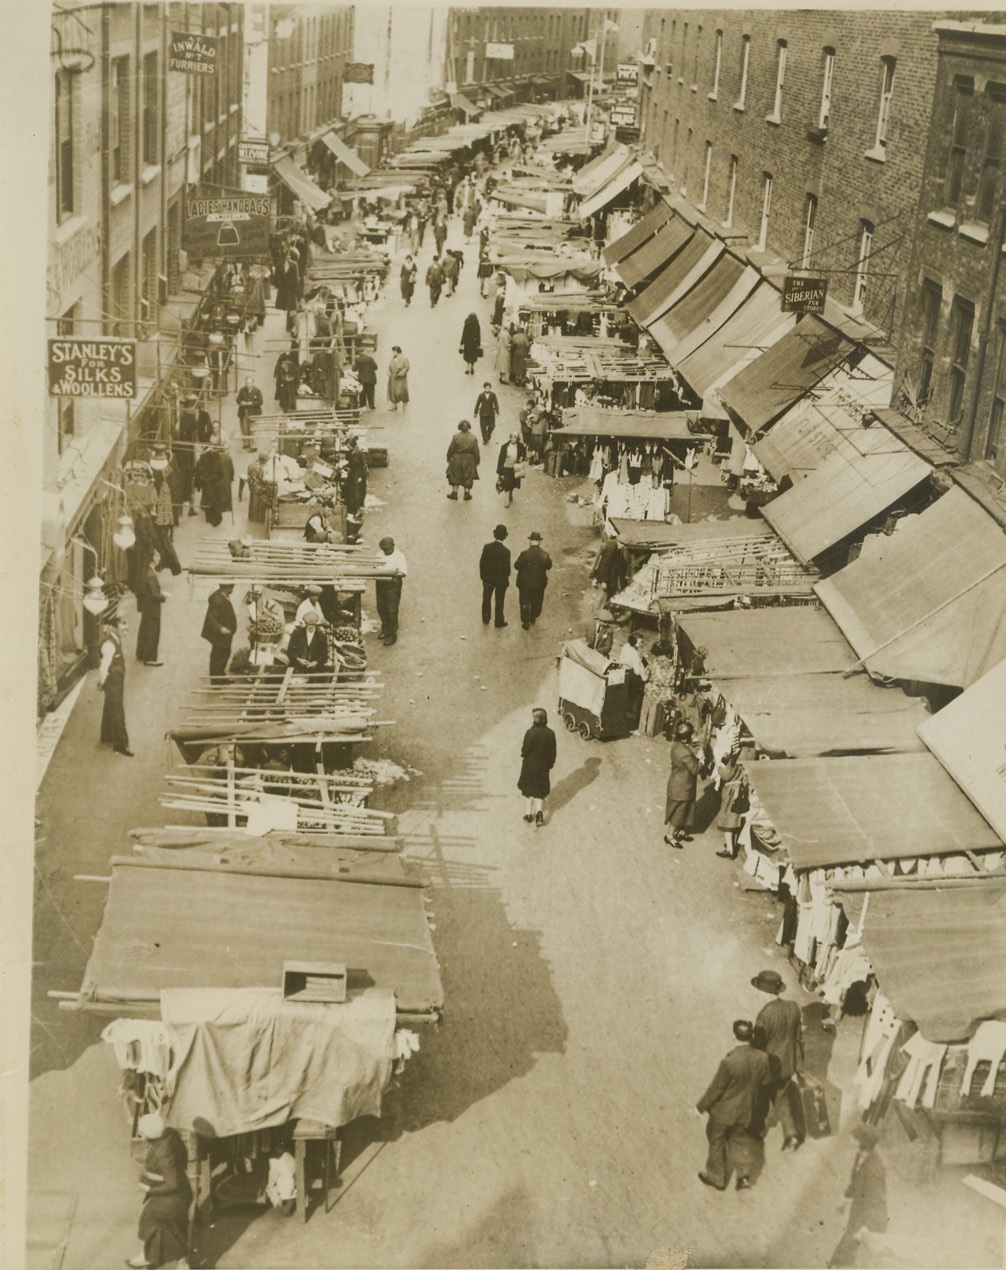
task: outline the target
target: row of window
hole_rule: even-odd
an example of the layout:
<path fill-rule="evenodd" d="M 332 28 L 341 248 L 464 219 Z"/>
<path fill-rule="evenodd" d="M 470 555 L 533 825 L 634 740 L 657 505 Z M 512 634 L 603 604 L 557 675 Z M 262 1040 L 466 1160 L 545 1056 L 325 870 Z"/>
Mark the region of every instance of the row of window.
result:
<path fill-rule="evenodd" d="M 482 37 L 490 41 L 507 41 L 524 38 L 556 38 L 565 32 L 573 40 L 587 38 L 588 16 L 582 12 L 570 18 L 569 14 L 553 12 L 547 16 L 543 14 L 494 16 L 486 18 L 473 14 L 468 15 L 463 29 L 465 35 L 471 36 L 482 27 Z"/>
<path fill-rule="evenodd" d="M 982 94 L 976 95 L 973 78 L 957 75 L 954 80 L 953 111 L 949 131 L 950 137 L 945 179 L 945 205 L 956 208 L 964 199 L 974 198 L 973 218 L 986 224 L 991 223 L 998 204 L 997 197 L 1004 154 L 1004 135 L 1006 131 L 1006 84 L 989 82 Z"/>
<path fill-rule="evenodd" d="M 313 84 L 305 85 L 286 94 L 279 95 L 270 109 L 275 112 L 269 124 L 278 131 L 283 141 L 288 141 L 340 116 L 342 108 L 342 81 L 340 77 L 334 76 Z"/>

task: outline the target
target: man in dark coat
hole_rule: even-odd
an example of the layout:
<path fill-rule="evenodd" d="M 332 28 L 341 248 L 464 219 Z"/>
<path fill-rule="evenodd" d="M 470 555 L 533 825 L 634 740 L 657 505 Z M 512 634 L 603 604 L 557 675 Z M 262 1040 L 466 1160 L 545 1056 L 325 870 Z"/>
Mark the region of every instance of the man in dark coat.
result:
<path fill-rule="evenodd" d="M 377 365 L 373 357 L 365 351 L 359 354 L 354 365 L 354 371 L 361 387 L 361 404 L 367 406 L 371 409 L 375 409 L 375 390 L 377 379 Z"/>
<path fill-rule="evenodd" d="M 793 1077 L 801 1070 L 804 1056 L 801 1010 L 797 1002 L 780 997 L 786 985 L 777 971 L 765 969 L 752 979 L 752 986 L 773 997 L 760 1011 L 755 1021 L 755 1043 L 767 1053 L 772 1073 L 771 1112 L 765 1126 L 772 1127 L 778 1119 L 783 1131 L 783 1150 L 795 1150 L 800 1144 L 791 1102 L 794 1092 L 792 1088 Z"/>
<path fill-rule="evenodd" d="M 347 470 L 343 485 L 343 499 L 348 512 L 355 514 L 364 506 L 367 490 L 367 475 L 368 471 L 366 456 L 359 448 L 357 438 L 351 435 L 346 442 L 346 458 Z"/>
<path fill-rule="evenodd" d="M 665 824 L 671 827 L 672 833 L 669 838 L 665 833 L 664 842 L 673 847 L 682 848 L 685 841 L 691 841 L 691 836 L 687 831 L 691 824 L 691 816 L 697 793 L 697 780 L 701 764 L 691 744 L 694 730 L 691 724 L 686 721 L 678 720 L 670 748 L 670 770 L 666 789 Z"/>
<path fill-rule="evenodd" d="M 115 612 L 105 620 L 100 645 L 100 658 L 97 687 L 104 695 L 100 732 L 100 743 L 111 743 L 116 753 L 130 757 L 135 753 L 130 749 L 124 709 L 125 659 L 123 653 L 123 641 L 128 629 L 125 619 Z"/>
<path fill-rule="evenodd" d="M 221 677 L 225 674 L 237 625 L 236 615 L 230 598 L 234 588 L 234 583 L 221 583 L 217 590 L 213 592 L 209 598 L 201 636 L 211 644 L 209 671 L 210 677 Z"/>
<path fill-rule="evenodd" d="M 417 267 L 410 253 L 403 264 L 400 275 L 400 288 L 405 307 L 409 307 L 414 292 L 417 273 Z"/>
<path fill-rule="evenodd" d="M 711 1084 L 697 1104 L 698 1113 L 708 1115 L 706 1129 L 708 1151 L 705 1169 L 697 1175 L 704 1184 L 721 1191 L 726 1189 L 732 1167 L 737 1169 L 737 1190 L 747 1189 L 751 1184 L 750 1176 L 756 1150 L 755 1142 L 770 1074 L 768 1057 L 752 1045 L 753 1025 L 748 1020 L 738 1020 L 733 1023 L 733 1035 L 740 1044 L 728 1053 L 721 1062 Z"/>
<path fill-rule="evenodd" d="M 503 544 L 508 535 L 507 526 L 500 524 L 493 531 L 493 541 L 484 545 L 480 559 L 479 570 L 482 586 L 482 620 L 484 625 L 489 625 L 494 597 L 495 599 L 495 626 L 499 629 L 508 625 L 504 618 L 505 593 L 508 587 L 511 567 L 511 553 Z"/>
<path fill-rule="evenodd" d="M 444 280 L 444 275 L 439 260 L 439 256 L 435 255 L 425 275 L 425 281 L 429 291 L 431 308 L 436 306 L 440 296 Z"/>
<path fill-rule="evenodd" d="M 551 557 L 541 548 L 542 535 L 534 530 L 529 536 L 530 545 L 519 554 L 515 562 L 516 577 L 519 599 L 522 627 L 527 631 L 541 613 L 544 593 L 548 581 L 547 573 L 552 567 Z"/>
<path fill-rule="evenodd" d="M 136 657 L 147 665 L 157 667 L 163 664 L 158 658 L 158 653 L 161 624 L 161 607 L 166 597 L 161 588 L 153 562 L 149 562 L 140 580 L 136 595 L 137 607 L 140 617 L 136 648 Z"/>
<path fill-rule="evenodd" d="M 252 451 L 253 447 L 251 432 L 251 420 L 263 413 L 263 398 L 261 390 L 255 385 L 252 376 L 247 376 L 243 387 L 237 392 L 236 401 L 238 409 L 238 416 L 243 442 L 243 449 Z"/>
<path fill-rule="evenodd" d="M 458 500 L 458 486 L 464 487 L 464 499 L 470 501 L 473 482 L 478 479 L 478 468 L 481 457 L 477 438 L 471 433 L 471 425 L 466 419 L 459 422 L 457 433 L 453 436 L 448 448 L 446 457 L 447 465 L 446 475 L 452 491 L 446 495 L 449 499 Z"/>
<path fill-rule="evenodd" d="M 325 633 L 320 629 L 318 614 L 310 610 L 304 614 L 303 625 L 296 627 L 291 635 L 287 649 L 287 656 L 290 664 L 296 673 L 317 674 L 324 670 L 328 663 L 328 642 Z"/>
<path fill-rule="evenodd" d="M 490 382 L 486 381 L 483 386 L 483 390 L 476 400 L 474 412 L 479 421 L 483 443 L 488 445 L 495 427 L 495 422 L 500 410 L 497 395 L 492 391 Z"/>
<path fill-rule="evenodd" d="M 532 725 L 525 733 L 521 749 L 522 765 L 517 787 L 526 799 L 525 823 L 533 823 L 539 828 L 544 823 L 543 802 L 550 792 L 550 772 L 556 760 L 556 740 L 554 732 L 547 725 L 547 712 L 541 708 L 534 708 L 532 712 Z"/>
<path fill-rule="evenodd" d="M 840 1241 L 828 1263 L 829 1267 L 852 1267 L 860 1264 L 860 1246 L 864 1231 L 883 1233 L 887 1229 L 889 1218 L 886 1196 L 886 1171 L 882 1160 L 875 1151 L 881 1135 L 876 1127 L 863 1123 L 855 1125 L 851 1133 L 859 1145 L 845 1199 L 850 1201 L 846 1228 Z"/>

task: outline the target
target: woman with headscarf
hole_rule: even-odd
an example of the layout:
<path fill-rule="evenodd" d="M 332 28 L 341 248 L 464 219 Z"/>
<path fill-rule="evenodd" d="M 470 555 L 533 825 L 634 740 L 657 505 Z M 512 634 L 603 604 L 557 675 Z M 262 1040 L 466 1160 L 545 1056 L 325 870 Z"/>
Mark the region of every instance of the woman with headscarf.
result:
<path fill-rule="evenodd" d="M 504 327 L 499 331 L 498 345 L 495 365 L 500 384 L 510 383 L 511 347 L 511 328 Z"/>
<path fill-rule="evenodd" d="M 153 1113 L 140 1117 L 137 1128 L 148 1144 L 139 1186 L 145 1194 L 137 1233 L 143 1245 L 142 1253 L 126 1262 L 133 1268 L 162 1266 L 167 1262 L 185 1263 L 188 1252 L 188 1213 L 192 1198 L 191 1187 L 186 1174 L 187 1150 L 176 1130 L 166 1128 L 163 1116 Z"/>
<path fill-rule="evenodd" d="M 527 370 L 526 372 L 527 361 L 530 350 L 530 340 L 522 327 L 511 325 L 511 355 L 510 374 L 512 381 L 519 385 L 523 385 L 526 381 Z"/>
<path fill-rule="evenodd" d="M 408 376 L 410 361 L 404 355 L 400 346 L 394 345 L 392 349 L 392 356 L 388 364 L 388 376 L 387 389 L 388 399 L 392 410 L 397 410 L 398 404 L 406 405 L 409 401 Z"/>
<path fill-rule="evenodd" d="M 478 477 L 478 467 L 480 460 L 480 451 L 477 438 L 472 434 L 470 422 L 463 419 L 458 426 L 458 430 L 450 442 L 447 453 L 447 479 L 452 488 L 447 497 L 456 501 L 458 497 L 458 486 L 464 486 L 464 500 L 470 500 L 472 484 Z"/>
<path fill-rule="evenodd" d="M 501 445 L 497 466 L 497 489 L 507 494 L 506 506 L 512 506 L 514 489 L 519 488 L 521 483 L 521 468 L 526 456 L 526 448 L 516 432 L 511 432 L 508 440 Z"/>
<path fill-rule="evenodd" d="M 459 352 L 463 357 L 466 364 L 466 374 L 475 375 L 475 363 L 482 354 L 480 321 L 475 313 L 470 313 L 465 319 L 459 348 Z"/>

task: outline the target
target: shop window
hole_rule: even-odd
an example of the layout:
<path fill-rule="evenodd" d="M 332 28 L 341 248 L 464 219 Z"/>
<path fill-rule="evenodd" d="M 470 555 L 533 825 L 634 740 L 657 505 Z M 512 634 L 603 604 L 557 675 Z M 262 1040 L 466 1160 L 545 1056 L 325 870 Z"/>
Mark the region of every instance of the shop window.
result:
<path fill-rule="evenodd" d="M 113 182 L 120 183 L 128 181 L 130 169 L 129 156 L 129 57 L 120 57 L 112 60 L 110 70 L 109 144 Z"/>
<path fill-rule="evenodd" d="M 746 35 L 742 37 L 739 75 L 740 85 L 738 97 L 734 104 L 734 109 L 740 111 L 745 110 L 750 56 L 750 37 Z"/>
<path fill-rule="evenodd" d="M 853 297 L 853 308 L 857 311 L 862 311 L 866 299 L 870 257 L 872 253 L 875 227 L 872 222 L 862 220 L 861 225 L 859 256 L 855 266 L 855 279 Z"/>
<path fill-rule="evenodd" d="M 765 251 L 767 244 L 767 239 L 772 198 L 773 182 L 772 175 L 766 172 L 763 176 L 763 201 L 757 247 L 758 251 Z"/>
<path fill-rule="evenodd" d="M 920 406 L 928 401 L 932 393 L 932 381 L 936 358 L 936 354 L 942 298 L 942 289 L 938 284 L 928 279 L 924 279 L 921 291 L 921 316 L 922 336 L 917 400 Z"/>
<path fill-rule="evenodd" d="M 737 181 L 738 163 L 738 157 L 731 154 L 729 162 L 728 176 L 727 207 L 726 214 L 722 224 L 724 228 L 731 228 L 733 221 Z"/>
<path fill-rule="evenodd" d="M 810 267 L 813 250 L 818 201 L 817 197 L 812 194 L 807 194 L 806 199 L 804 230 L 804 238 L 801 267 L 805 269 Z"/>
<path fill-rule="evenodd" d="M 75 206 L 74 141 L 73 113 L 74 107 L 74 78 L 69 72 L 58 72 L 54 80 L 55 103 L 54 119 L 55 135 L 56 203 L 57 222 L 73 215 Z"/>
<path fill-rule="evenodd" d="M 826 134 L 829 127 L 831 108 L 832 90 L 835 62 L 835 49 L 826 46 L 823 51 L 822 88 L 818 124 L 818 129 L 821 134 Z"/>
<path fill-rule="evenodd" d="M 698 205 L 699 210 L 705 212 L 708 201 L 712 161 L 712 157 L 713 147 L 711 142 L 706 141 L 705 146 L 705 155 L 703 185 L 701 201 Z"/>
<path fill-rule="evenodd" d="M 951 363 L 949 377 L 950 388 L 948 401 L 947 422 L 953 426 L 959 421 L 963 408 L 974 319 L 974 308 L 971 302 L 960 297 L 955 297 L 952 308 L 951 321 Z"/>
<path fill-rule="evenodd" d="M 716 99 L 718 95 L 722 62 L 723 36 L 723 31 L 719 28 L 715 33 L 713 68 L 712 88 L 709 95 L 711 99 Z"/>
<path fill-rule="evenodd" d="M 946 181 L 946 202 L 948 206 L 955 206 L 960 199 L 965 169 L 973 99 L 973 81 L 958 76 L 955 82 L 954 114 L 951 129 L 951 141 Z"/>
<path fill-rule="evenodd" d="M 779 122 L 781 118 L 781 110 L 786 68 L 786 64 L 788 48 L 786 40 L 778 40 L 777 45 L 777 69 L 773 107 L 769 119 L 774 122 Z"/>
<path fill-rule="evenodd" d="M 878 149 L 886 147 L 888 139 L 896 60 L 894 57 L 886 56 L 881 59 L 879 102 L 875 146 Z"/>
<path fill-rule="evenodd" d="M 154 51 L 145 55 L 143 59 L 143 144 L 142 149 L 144 165 L 157 165 L 159 159 L 159 121 L 158 98 L 160 84 L 158 74 L 158 53 Z"/>
<path fill-rule="evenodd" d="M 1006 419 L 1006 322 L 1001 322 L 998 327 L 998 350 L 988 433 L 986 438 L 985 455 L 986 460 L 995 461 L 1003 450 L 1003 430 Z"/>
<path fill-rule="evenodd" d="M 998 207 L 997 192 L 999 188 L 1004 145 L 1004 131 L 1006 127 L 1006 98 L 996 98 L 989 102 L 985 133 L 984 152 L 976 202 L 976 213 L 979 221 L 990 224 Z M 1000 197 L 1006 197 L 1005 190 Z"/>

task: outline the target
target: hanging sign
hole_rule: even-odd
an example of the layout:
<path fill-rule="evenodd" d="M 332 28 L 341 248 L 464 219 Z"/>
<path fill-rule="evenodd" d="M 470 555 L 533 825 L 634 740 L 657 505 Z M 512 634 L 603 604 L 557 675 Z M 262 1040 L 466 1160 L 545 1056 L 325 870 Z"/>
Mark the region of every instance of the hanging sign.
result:
<path fill-rule="evenodd" d="M 616 104 L 611 107 L 610 112 L 610 119 L 613 126 L 635 126 L 636 122 L 636 109 L 635 104 Z"/>
<path fill-rule="evenodd" d="M 50 396 L 73 396 L 127 398 L 136 398 L 136 341 L 113 338 L 62 338 L 48 339 L 48 379 Z"/>
<path fill-rule="evenodd" d="M 172 32 L 168 69 L 192 74 L 215 75 L 217 71 L 220 37 L 179 32 Z"/>
<path fill-rule="evenodd" d="M 822 314 L 824 312 L 827 289 L 827 280 L 823 278 L 789 276 L 784 279 L 782 295 L 782 312 Z"/>
<path fill-rule="evenodd" d="M 620 84 L 626 84 L 635 85 L 638 80 L 638 65 L 635 63 L 621 63 L 617 65 L 617 82 Z"/>
<path fill-rule="evenodd" d="M 186 198 L 182 232 L 182 245 L 185 251 L 195 258 L 229 258 L 267 255 L 269 251 L 270 201 L 268 196 L 249 194 L 235 194 L 227 196 L 199 196 Z"/>
<path fill-rule="evenodd" d="M 358 62 L 350 62 L 345 65 L 343 76 L 343 83 L 374 84 L 374 64 Z"/>
<path fill-rule="evenodd" d="M 270 157 L 270 146 L 268 140 L 250 139 L 238 139 L 238 161 L 243 164 L 259 166 L 268 166 Z"/>
<path fill-rule="evenodd" d="M 513 44 L 487 42 L 485 46 L 485 55 L 486 59 L 499 60 L 514 60 L 514 48 Z"/>

